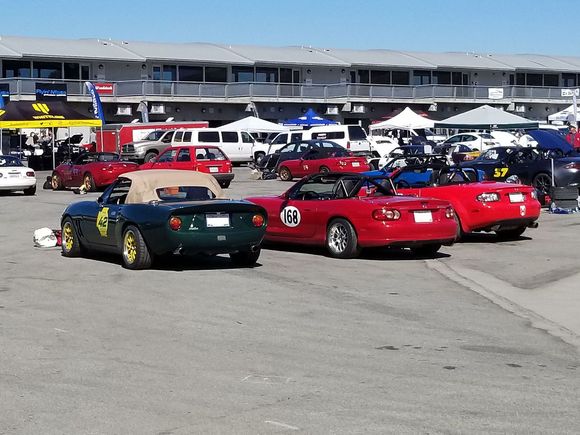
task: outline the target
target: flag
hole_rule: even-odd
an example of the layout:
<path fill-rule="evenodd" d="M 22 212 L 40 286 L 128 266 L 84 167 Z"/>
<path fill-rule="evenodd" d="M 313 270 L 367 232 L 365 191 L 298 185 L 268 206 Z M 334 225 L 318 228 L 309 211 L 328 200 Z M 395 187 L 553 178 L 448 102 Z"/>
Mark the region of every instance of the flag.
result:
<path fill-rule="evenodd" d="M 100 119 L 104 126 L 105 122 L 104 113 L 102 107 L 101 101 L 98 93 L 93 83 L 87 81 L 85 84 L 86 87 L 91 96 L 93 107 L 93 111 L 94 117 Z"/>
<path fill-rule="evenodd" d="M 141 112 L 141 116 L 143 124 L 144 123 L 148 123 L 149 121 L 149 113 L 147 103 L 146 101 L 141 101 L 138 106 L 137 109 L 138 112 Z"/>

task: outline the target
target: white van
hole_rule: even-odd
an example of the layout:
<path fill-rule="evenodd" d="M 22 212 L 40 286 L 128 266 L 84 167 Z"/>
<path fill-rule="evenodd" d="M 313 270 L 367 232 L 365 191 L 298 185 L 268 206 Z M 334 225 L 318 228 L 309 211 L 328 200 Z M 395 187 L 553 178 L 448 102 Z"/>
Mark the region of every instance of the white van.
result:
<path fill-rule="evenodd" d="M 201 128 L 199 129 L 179 129 L 174 132 L 171 142 L 171 146 L 196 145 L 202 145 L 209 144 L 219 146 L 226 154 L 232 162 L 249 162 L 253 159 L 252 150 L 255 142 L 249 133 L 241 131 L 227 131 L 214 128 Z"/>
<path fill-rule="evenodd" d="M 277 135 L 272 141 L 269 153 L 272 153 L 288 143 L 303 140 L 330 140 L 357 154 L 371 153 L 370 142 L 364 129 L 358 125 L 329 125 L 323 126 L 313 127 L 307 130 L 284 132 Z"/>

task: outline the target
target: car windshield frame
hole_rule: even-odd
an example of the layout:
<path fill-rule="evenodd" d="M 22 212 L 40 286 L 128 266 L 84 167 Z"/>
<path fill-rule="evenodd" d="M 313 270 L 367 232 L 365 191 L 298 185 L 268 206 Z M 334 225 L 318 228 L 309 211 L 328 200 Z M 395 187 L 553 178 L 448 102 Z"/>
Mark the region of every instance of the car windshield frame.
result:
<path fill-rule="evenodd" d="M 375 197 L 392 197 L 398 195 L 390 177 L 385 175 L 373 176 L 362 176 L 358 174 L 343 174 L 331 173 L 329 174 L 318 174 L 306 178 L 294 186 L 286 195 L 288 199 L 295 200 L 324 200 L 355 199 L 359 197 L 359 193 L 363 188 L 366 189 L 368 195 Z M 325 185 L 332 186 L 331 189 L 312 189 L 310 188 L 305 191 L 301 191 L 302 187 L 307 186 L 320 186 Z M 307 198 L 301 197 L 308 192 L 318 193 L 317 197 L 311 197 Z M 345 181 L 354 181 L 348 189 L 346 186 Z M 317 179 L 322 182 L 316 183 Z"/>

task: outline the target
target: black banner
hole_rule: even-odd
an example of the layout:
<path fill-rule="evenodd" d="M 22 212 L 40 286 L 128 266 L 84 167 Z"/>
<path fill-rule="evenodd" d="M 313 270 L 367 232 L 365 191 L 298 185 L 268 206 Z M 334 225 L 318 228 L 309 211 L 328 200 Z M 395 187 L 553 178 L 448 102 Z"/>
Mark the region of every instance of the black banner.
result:
<path fill-rule="evenodd" d="M 67 100 L 67 88 L 66 84 L 54 83 L 36 83 L 36 101 L 44 101 Z"/>
<path fill-rule="evenodd" d="M 4 98 L 6 101 L 7 102 L 9 100 L 10 94 L 9 84 L 7 83 L 0 83 L 0 97 Z"/>

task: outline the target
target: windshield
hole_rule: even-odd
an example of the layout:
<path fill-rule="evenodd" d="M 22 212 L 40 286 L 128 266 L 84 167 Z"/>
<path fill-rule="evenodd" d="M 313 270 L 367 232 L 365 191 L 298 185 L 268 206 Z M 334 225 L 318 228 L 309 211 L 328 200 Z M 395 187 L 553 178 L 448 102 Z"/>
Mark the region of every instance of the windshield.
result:
<path fill-rule="evenodd" d="M 481 154 L 476 160 L 481 161 L 492 161 L 498 160 L 504 156 L 512 153 L 514 149 L 508 148 L 491 148 Z"/>
<path fill-rule="evenodd" d="M 481 132 L 480 137 L 484 139 L 489 139 L 493 140 L 495 138 L 491 135 L 486 133 L 482 133 Z"/>
<path fill-rule="evenodd" d="M 24 166 L 19 159 L 11 156 L 0 156 L 0 167 L 19 167 Z"/>
<path fill-rule="evenodd" d="M 119 159 L 119 155 L 114 153 L 102 153 L 98 155 L 98 161 L 105 162 L 118 161 Z"/>
<path fill-rule="evenodd" d="M 349 126 L 348 128 L 349 132 L 350 140 L 366 140 L 367 136 L 364 130 L 359 126 Z"/>
<path fill-rule="evenodd" d="M 154 131 L 148 134 L 143 140 L 156 141 L 157 141 L 162 137 L 165 132 L 164 130 L 156 130 L 158 131 Z"/>
<path fill-rule="evenodd" d="M 390 196 L 394 195 L 394 190 L 392 182 L 388 177 L 367 177 L 352 175 L 331 174 L 313 177 L 298 185 L 295 190 L 291 192 L 290 197 L 297 200 L 326 200 L 345 199 L 357 197 L 375 196 Z"/>

